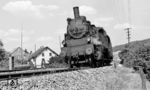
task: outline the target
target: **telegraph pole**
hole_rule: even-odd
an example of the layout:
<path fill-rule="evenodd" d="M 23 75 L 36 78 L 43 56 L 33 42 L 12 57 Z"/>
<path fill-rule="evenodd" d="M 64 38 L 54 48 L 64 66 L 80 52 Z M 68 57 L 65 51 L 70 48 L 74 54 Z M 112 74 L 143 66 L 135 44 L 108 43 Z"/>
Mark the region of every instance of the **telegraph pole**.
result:
<path fill-rule="evenodd" d="M 142 85 L 141 90 L 147 90 L 146 85 L 146 77 L 143 71 L 143 67 L 139 67 L 139 72 L 141 79 L 141 83 Z M 132 0 L 128 0 L 128 21 L 131 26 L 131 10 L 130 6 L 131 2 L 130 1 Z M 130 26 L 127 28 L 124 29 L 127 30 L 127 34 L 128 38 L 127 37 L 128 41 L 128 49 L 129 51 L 129 47 L 131 36 L 130 31 L 131 27 Z"/>
<path fill-rule="evenodd" d="M 130 29 L 132 28 L 129 27 L 124 29 L 127 31 L 127 35 L 128 45 L 129 47 L 131 36 Z"/>
<path fill-rule="evenodd" d="M 131 4 L 130 0 L 126 1 L 128 2 L 128 20 L 129 26 L 123 30 L 126 30 L 127 32 L 127 37 L 128 43 L 128 47 L 129 49 L 129 45 L 131 40 L 131 34 L 130 30 L 132 29 L 131 26 L 131 9 L 130 4 Z"/>
<path fill-rule="evenodd" d="M 21 54 L 21 60 L 23 65 L 23 23 L 21 26 L 21 51 L 22 49 Z"/>

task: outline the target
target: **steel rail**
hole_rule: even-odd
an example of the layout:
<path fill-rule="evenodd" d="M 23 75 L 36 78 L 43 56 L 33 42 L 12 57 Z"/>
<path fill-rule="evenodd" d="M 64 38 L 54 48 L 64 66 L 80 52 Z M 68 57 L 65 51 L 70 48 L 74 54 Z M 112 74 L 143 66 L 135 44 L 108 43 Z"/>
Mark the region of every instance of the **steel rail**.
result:
<path fill-rule="evenodd" d="M 63 68 L 61 69 L 44 69 L 34 70 L 30 70 L 18 71 L 10 72 L 0 73 L 0 81 L 8 80 L 15 79 L 23 78 L 28 77 L 37 76 L 46 74 L 50 74 L 59 73 L 72 71 L 79 70 L 79 68 Z"/>

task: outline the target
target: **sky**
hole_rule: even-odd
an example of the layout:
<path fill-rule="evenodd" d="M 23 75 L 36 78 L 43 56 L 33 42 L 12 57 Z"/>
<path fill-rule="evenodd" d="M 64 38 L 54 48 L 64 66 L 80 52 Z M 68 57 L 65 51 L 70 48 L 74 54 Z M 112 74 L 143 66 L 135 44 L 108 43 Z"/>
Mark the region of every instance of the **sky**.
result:
<path fill-rule="evenodd" d="M 11 51 L 15 49 L 16 47 L 21 46 L 21 30 L 23 33 L 23 48 L 26 49 L 34 51 L 36 45 L 36 49 L 40 48 L 42 46 L 48 46 L 52 49 L 58 53 L 60 52 L 60 43 L 64 38 L 64 34 L 66 31 L 67 24 L 66 19 L 69 17 L 74 18 L 73 13 L 73 7 L 75 6 L 79 6 L 80 11 L 80 15 L 84 16 L 94 24 L 99 27 L 103 27 L 106 31 L 109 36 L 110 36 L 111 40 L 113 46 L 127 43 L 127 35 L 125 30 L 124 29 L 128 27 L 131 27 L 131 41 L 140 40 L 150 38 L 150 0 L 128 0 L 114 0 L 0 0 L 0 38 L 3 42 L 4 43 L 4 47 L 7 51 Z"/>

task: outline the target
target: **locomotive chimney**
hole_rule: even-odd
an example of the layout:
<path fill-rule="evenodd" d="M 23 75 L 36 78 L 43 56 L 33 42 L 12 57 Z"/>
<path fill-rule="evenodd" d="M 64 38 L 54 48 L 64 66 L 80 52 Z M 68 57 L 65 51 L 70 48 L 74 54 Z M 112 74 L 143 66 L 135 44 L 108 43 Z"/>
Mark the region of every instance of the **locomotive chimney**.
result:
<path fill-rule="evenodd" d="M 76 18 L 80 17 L 79 11 L 79 7 L 73 7 L 74 14 L 74 18 Z"/>

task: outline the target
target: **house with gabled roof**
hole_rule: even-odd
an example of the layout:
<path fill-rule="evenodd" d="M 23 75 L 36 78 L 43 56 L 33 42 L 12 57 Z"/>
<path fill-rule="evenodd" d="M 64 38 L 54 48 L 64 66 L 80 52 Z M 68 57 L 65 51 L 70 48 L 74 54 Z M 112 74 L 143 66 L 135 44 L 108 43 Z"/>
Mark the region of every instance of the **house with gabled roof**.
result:
<path fill-rule="evenodd" d="M 26 61 L 26 64 L 28 59 L 30 55 L 30 54 L 26 49 L 24 50 L 20 47 L 18 47 L 14 49 L 10 54 L 13 58 L 14 57 L 15 64 L 17 65 L 23 63 L 25 63 Z"/>
<path fill-rule="evenodd" d="M 53 57 L 58 56 L 58 54 L 50 48 L 48 47 L 40 47 L 39 49 L 32 54 L 31 55 L 28 60 L 29 60 L 30 64 L 31 64 L 36 68 L 45 68 L 45 65 L 49 63 L 50 59 Z"/>

